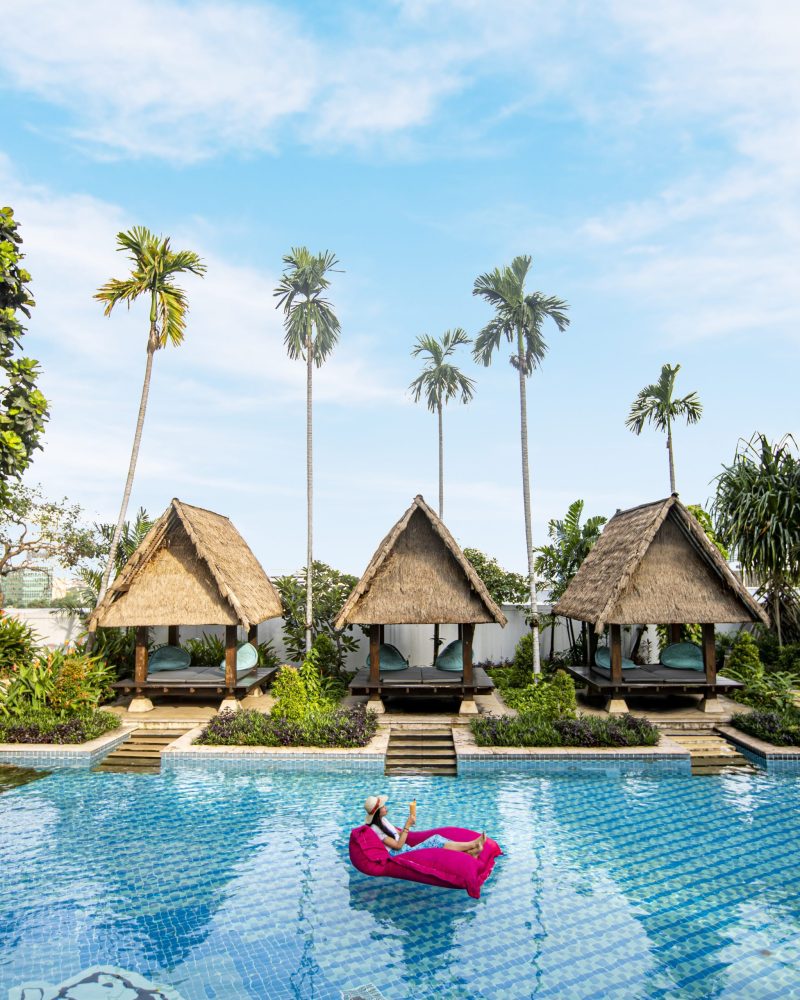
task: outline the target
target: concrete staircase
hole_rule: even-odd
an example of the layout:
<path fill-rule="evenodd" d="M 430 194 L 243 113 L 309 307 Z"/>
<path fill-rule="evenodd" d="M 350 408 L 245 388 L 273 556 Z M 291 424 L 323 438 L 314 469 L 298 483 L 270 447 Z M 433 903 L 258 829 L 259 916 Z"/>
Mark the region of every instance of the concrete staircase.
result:
<path fill-rule="evenodd" d="M 725 739 L 712 731 L 693 733 L 669 733 L 671 739 L 684 747 L 690 752 L 692 775 L 702 775 L 723 773 L 733 769 L 756 770 L 750 761 Z"/>
<path fill-rule="evenodd" d="M 438 775 L 455 776 L 457 772 L 457 762 L 451 728 L 448 724 L 418 723 L 409 722 L 400 724 L 392 723 L 385 760 L 385 774 L 390 775 Z"/>
<path fill-rule="evenodd" d="M 152 728 L 139 728 L 132 731 L 125 741 L 120 744 L 93 769 L 102 772 L 155 773 L 160 772 L 160 757 L 162 749 L 189 730 L 186 728 L 160 729 Z"/>

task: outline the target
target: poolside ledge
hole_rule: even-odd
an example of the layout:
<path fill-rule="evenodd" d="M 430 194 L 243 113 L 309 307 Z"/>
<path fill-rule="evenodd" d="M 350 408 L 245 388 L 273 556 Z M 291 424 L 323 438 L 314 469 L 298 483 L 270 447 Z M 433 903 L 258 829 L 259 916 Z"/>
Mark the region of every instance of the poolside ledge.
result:
<path fill-rule="evenodd" d="M 691 760 L 688 750 L 668 736 L 662 735 L 658 746 L 622 747 L 484 747 L 476 745 L 471 729 L 458 727 L 453 729 L 453 737 L 456 753 L 459 773 L 471 770 L 475 767 L 500 766 L 517 762 L 534 760 L 555 762 L 562 761 L 638 761 L 657 763 L 666 763 L 690 770 Z"/>
<path fill-rule="evenodd" d="M 800 747 L 774 745 L 745 733 L 732 726 L 717 726 L 716 730 L 731 742 L 751 756 L 756 758 L 758 763 L 780 767 L 791 767 L 800 768 Z"/>
<path fill-rule="evenodd" d="M 290 747 L 246 746 L 217 746 L 199 745 L 195 743 L 205 727 L 198 726 L 179 737 L 161 752 L 161 768 L 174 764 L 199 763 L 210 761 L 240 761 L 282 764 L 301 768 L 308 762 L 338 763 L 342 765 L 377 766 L 383 769 L 389 737 L 389 727 L 380 727 L 370 742 L 365 747 L 347 748 L 330 748 L 306 746 Z"/>
<path fill-rule="evenodd" d="M 133 730 L 137 728 L 137 723 L 123 723 L 119 728 L 87 742 L 78 744 L 34 744 L 0 743 L 0 763 L 33 767 L 90 767 L 97 763 L 118 745 L 124 741 Z"/>

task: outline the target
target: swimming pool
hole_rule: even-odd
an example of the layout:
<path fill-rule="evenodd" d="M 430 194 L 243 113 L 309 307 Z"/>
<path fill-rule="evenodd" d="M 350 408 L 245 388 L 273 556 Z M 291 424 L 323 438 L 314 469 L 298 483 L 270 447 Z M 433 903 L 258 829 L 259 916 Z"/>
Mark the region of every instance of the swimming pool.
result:
<path fill-rule="evenodd" d="M 340 1000 L 342 992 L 370 985 L 385 998 L 558 998 L 800 997 L 800 776 L 788 774 L 736 774 L 701 778 L 633 765 L 538 769 L 453 778 L 385 778 L 360 771 L 284 771 L 209 764 L 204 768 L 176 766 L 156 776 L 64 771 L 0 794 L 0 996 L 29 981 L 59 982 L 92 965 L 114 965 L 171 987 L 185 1000 L 314 998 Z M 504 850 L 478 902 L 457 891 L 361 875 L 349 866 L 346 835 L 361 818 L 365 795 L 385 791 L 401 820 L 411 797 L 418 800 L 419 828 L 457 822 L 492 832 Z"/>

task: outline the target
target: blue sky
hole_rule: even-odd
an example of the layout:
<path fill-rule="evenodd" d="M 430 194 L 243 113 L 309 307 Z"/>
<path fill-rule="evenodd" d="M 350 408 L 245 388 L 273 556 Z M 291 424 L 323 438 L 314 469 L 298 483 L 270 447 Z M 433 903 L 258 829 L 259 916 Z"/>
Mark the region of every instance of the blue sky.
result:
<path fill-rule="evenodd" d="M 678 392 L 697 391 L 706 410 L 699 426 L 676 429 L 677 486 L 686 502 L 705 502 L 739 438 L 760 430 L 774 437 L 798 430 L 800 190 L 800 10 L 790 2 L 637 3 L 410 0 L 393 3 L 266 3 L 121 0 L 115 5 L 34 0 L 6 11 L 0 59 L 0 201 L 16 207 L 37 303 L 26 346 L 42 363 L 53 418 L 29 479 L 84 506 L 88 518 L 114 519 L 123 486 L 143 371 L 147 320 L 145 305 L 105 318 L 91 294 L 108 278 L 125 274 L 125 259 L 114 251 L 116 232 L 138 223 L 170 236 L 207 260 L 208 277 L 184 282 L 192 306 L 184 346 L 158 355 L 132 504 L 159 514 L 172 496 L 230 515 L 270 573 L 291 571 L 304 562 L 304 370 L 286 357 L 272 293 L 289 246 L 335 250 L 342 264 L 329 293 L 343 325 L 340 344 L 315 381 L 315 555 L 343 570 L 360 574 L 376 545 L 417 492 L 436 502 L 436 420 L 406 392 L 420 365 L 409 353 L 416 336 L 462 325 L 473 337 L 491 314 L 470 292 L 475 276 L 526 252 L 535 258 L 531 286 L 571 303 L 569 332 L 546 331 L 550 354 L 528 384 L 535 543 L 543 543 L 547 522 L 580 496 L 589 515 L 659 498 L 669 491 L 663 436 L 649 430 L 635 438 L 623 425 L 631 400 L 668 362 L 682 364 Z M 460 543 L 484 549 L 510 568 L 525 569 L 516 384 L 505 354 L 479 370 L 464 351 L 460 365 L 478 384 L 471 406 L 450 405 L 445 417 L 446 521 Z"/>

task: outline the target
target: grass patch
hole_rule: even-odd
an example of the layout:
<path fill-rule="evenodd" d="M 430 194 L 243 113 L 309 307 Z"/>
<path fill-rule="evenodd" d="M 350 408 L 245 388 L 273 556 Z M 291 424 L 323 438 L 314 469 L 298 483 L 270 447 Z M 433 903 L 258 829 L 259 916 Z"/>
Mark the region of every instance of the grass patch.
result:
<path fill-rule="evenodd" d="M 759 711 L 737 714 L 732 717 L 731 724 L 741 731 L 776 746 L 800 746 L 800 711 L 793 709 L 782 712 L 770 711 Z"/>
<path fill-rule="evenodd" d="M 478 746 L 531 747 L 607 747 L 656 746 L 659 741 L 659 731 L 648 720 L 627 715 L 605 717 L 589 716 L 545 718 L 538 714 L 522 712 L 516 718 L 490 716 L 471 720 L 471 730 Z"/>
<path fill-rule="evenodd" d="M 290 719 L 282 716 L 266 715 L 256 710 L 244 710 L 237 712 L 223 712 L 211 720 L 198 739 L 197 744 L 217 746 L 307 746 L 337 748 L 355 748 L 367 746 L 377 730 L 377 715 L 360 707 L 347 708 L 323 708 L 310 711 L 301 718 Z"/>
<path fill-rule="evenodd" d="M 65 717 L 48 709 L 34 710 L 12 717 L 0 717 L 0 742 L 25 744 L 40 743 L 67 744 L 80 744 L 96 738 L 119 727 L 121 723 L 119 717 L 113 713 L 105 711 L 90 711 Z"/>

